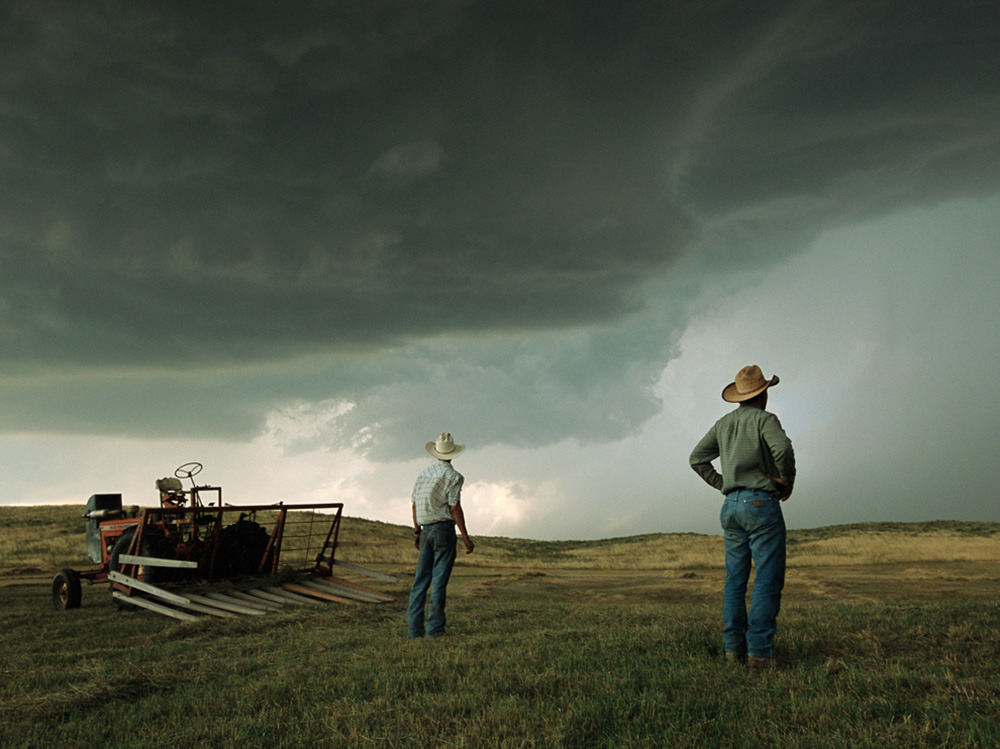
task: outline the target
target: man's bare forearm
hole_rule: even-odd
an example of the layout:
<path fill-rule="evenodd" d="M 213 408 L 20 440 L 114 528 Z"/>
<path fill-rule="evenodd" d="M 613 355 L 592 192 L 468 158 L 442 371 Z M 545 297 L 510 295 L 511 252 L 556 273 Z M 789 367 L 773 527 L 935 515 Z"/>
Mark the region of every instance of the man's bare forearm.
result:
<path fill-rule="evenodd" d="M 461 534 L 466 548 L 466 553 L 472 553 L 474 548 L 474 544 L 466 529 L 464 513 L 460 503 L 450 507 L 450 511 Z"/>

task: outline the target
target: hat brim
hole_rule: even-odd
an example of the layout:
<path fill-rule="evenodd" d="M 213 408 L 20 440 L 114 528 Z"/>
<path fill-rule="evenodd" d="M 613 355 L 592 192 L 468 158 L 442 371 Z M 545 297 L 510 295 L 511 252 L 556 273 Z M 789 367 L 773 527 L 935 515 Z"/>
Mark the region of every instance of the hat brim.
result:
<path fill-rule="evenodd" d="M 436 450 L 436 442 L 431 441 L 426 443 L 426 449 L 429 454 L 434 457 L 443 460 L 450 460 L 462 453 L 465 448 L 464 444 L 454 444 L 454 450 L 449 453 L 441 453 Z"/>
<path fill-rule="evenodd" d="M 740 393 L 737 389 L 736 382 L 731 383 L 725 387 L 722 393 L 723 400 L 729 402 L 744 402 L 752 399 L 759 395 L 769 388 L 779 383 L 779 378 L 776 374 L 760 388 L 746 393 Z"/>

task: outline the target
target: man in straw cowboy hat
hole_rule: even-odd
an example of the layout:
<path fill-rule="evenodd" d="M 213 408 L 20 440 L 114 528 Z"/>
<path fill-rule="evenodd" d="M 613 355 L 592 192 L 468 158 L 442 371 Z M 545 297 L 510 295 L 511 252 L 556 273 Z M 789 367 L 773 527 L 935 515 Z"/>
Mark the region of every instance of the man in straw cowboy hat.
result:
<path fill-rule="evenodd" d="M 727 660 L 746 664 L 755 669 L 771 666 L 772 644 L 785 574 L 786 532 L 780 503 L 790 496 L 796 475 L 793 448 L 777 417 L 766 410 L 768 389 L 779 382 L 777 375 L 767 381 L 757 365 L 742 368 L 721 395 L 725 401 L 739 403 L 739 407 L 717 421 L 697 445 L 689 458 L 691 466 L 708 484 L 721 491 L 724 496 L 720 517 L 724 532 L 726 576 L 723 605 L 723 642 Z M 751 564 L 756 568 L 752 598 L 748 618 L 745 600 Z M 711 462 L 718 457 L 721 464 L 721 473 L 715 470 Z"/>
<path fill-rule="evenodd" d="M 410 595 L 408 609 L 408 629 L 410 638 L 435 637 L 444 635 L 445 617 L 446 589 L 456 556 L 456 525 L 461 533 L 467 553 L 473 553 L 474 545 L 466 529 L 464 515 L 460 502 L 464 477 L 452 467 L 451 460 L 461 453 L 465 446 L 454 442 L 451 434 L 443 433 L 434 441 L 426 443 L 426 451 L 438 460 L 419 474 L 412 491 L 412 510 L 416 546 L 419 551 L 414 581 Z M 425 604 L 430 587 L 430 604 L 425 628 Z"/>

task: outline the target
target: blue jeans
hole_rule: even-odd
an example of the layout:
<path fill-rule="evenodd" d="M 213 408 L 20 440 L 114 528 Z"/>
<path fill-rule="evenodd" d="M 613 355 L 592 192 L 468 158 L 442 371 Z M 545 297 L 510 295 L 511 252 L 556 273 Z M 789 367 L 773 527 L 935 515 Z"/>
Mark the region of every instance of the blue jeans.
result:
<path fill-rule="evenodd" d="M 725 541 L 725 556 L 726 576 L 723 605 L 723 643 L 726 652 L 766 658 L 771 656 L 772 644 L 784 581 L 786 561 L 786 529 L 779 501 L 771 494 L 757 490 L 738 490 L 726 495 L 720 515 Z M 756 571 L 748 619 L 745 599 L 752 560 Z"/>
<path fill-rule="evenodd" d="M 427 616 L 427 636 L 434 637 L 444 634 L 445 618 L 446 589 L 456 557 L 456 537 L 454 523 L 442 522 L 423 526 L 414 582 L 410 594 L 408 609 L 408 628 L 411 639 L 425 636 L 424 610 L 429 587 L 430 589 L 430 604 Z"/>

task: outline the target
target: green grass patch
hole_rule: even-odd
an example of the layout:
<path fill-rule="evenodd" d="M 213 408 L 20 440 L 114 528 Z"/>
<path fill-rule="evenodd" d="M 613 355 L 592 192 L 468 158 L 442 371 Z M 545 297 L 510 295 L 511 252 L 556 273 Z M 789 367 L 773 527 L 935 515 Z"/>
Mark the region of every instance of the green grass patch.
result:
<path fill-rule="evenodd" d="M 542 542 L 478 538 L 476 554 L 460 557 L 449 592 L 447 637 L 412 642 L 406 637 L 405 602 L 415 557 L 408 528 L 345 517 L 342 539 L 399 543 L 344 549 L 344 558 L 397 573 L 399 584 L 373 584 L 398 597 L 388 604 L 284 609 L 266 616 L 182 623 L 142 611 L 118 611 L 104 586 L 85 587 L 82 608 L 60 613 L 51 608 L 48 581 L 8 574 L 0 594 L 0 746 L 99 746 L 686 747 L 999 746 L 1000 717 L 1000 562 L 946 559 L 970 545 L 963 538 L 987 544 L 1000 532 L 999 524 L 905 524 L 798 530 L 776 641 L 779 668 L 759 675 L 727 666 L 721 654 L 721 544 L 716 537 L 660 534 L 591 542 Z M 0 508 L 7 570 L 76 564 L 82 557 L 82 522 L 77 528 L 71 508 Z M 901 556 L 891 564 L 819 566 L 815 554 L 850 557 L 872 542 Z M 909 562 L 914 545 L 937 561 Z"/>
<path fill-rule="evenodd" d="M 46 611 L 44 595 L 19 587 L 13 608 L 21 614 L 3 614 L 6 660 L 0 692 L 1 739 L 4 746 L 212 745 L 285 746 L 325 745 L 452 746 L 994 746 L 999 742 L 997 605 L 960 602 L 862 606 L 812 601 L 791 603 L 782 614 L 780 644 L 784 665 L 772 673 L 756 675 L 727 667 L 718 653 L 718 605 L 631 600 L 612 607 L 587 598 L 557 600 L 522 590 L 514 597 L 459 597 L 450 604 L 451 629 L 445 639 L 410 642 L 406 637 L 402 605 L 286 612 L 262 618 L 191 625 L 114 609 L 103 599 L 69 615 Z"/>

